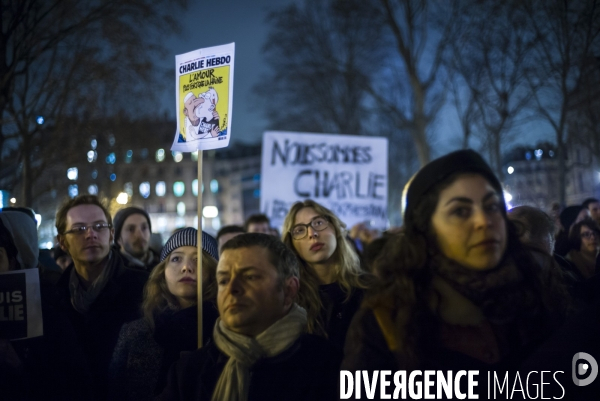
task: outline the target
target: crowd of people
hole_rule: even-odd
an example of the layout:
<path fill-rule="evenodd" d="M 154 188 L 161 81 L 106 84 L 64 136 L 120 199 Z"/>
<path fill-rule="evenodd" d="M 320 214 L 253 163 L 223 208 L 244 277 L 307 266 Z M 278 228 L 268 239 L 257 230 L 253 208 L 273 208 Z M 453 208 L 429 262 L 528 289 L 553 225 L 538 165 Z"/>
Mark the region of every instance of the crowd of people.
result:
<path fill-rule="evenodd" d="M 252 215 L 243 226 L 224 226 L 215 238 L 202 231 L 200 245 L 196 228 L 177 229 L 160 249 L 151 247 L 151 219 L 144 209 L 129 206 L 112 216 L 96 195 L 81 195 L 64 201 L 56 212 L 57 245 L 53 256 L 61 272 L 46 268 L 38 258 L 36 222 L 29 209 L 5 208 L 0 213 L 0 272 L 28 269 L 39 270 L 44 336 L 12 341 L 0 336 L 0 399 L 17 400 L 331 400 L 340 399 L 340 371 L 480 371 L 481 394 L 486 393 L 489 378 L 482 372 L 517 372 L 521 370 L 569 370 L 573 353 L 598 350 L 600 299 L 599 295 L 600 201 L 595 198 L 550 214 L 528 205 L 507 210 L 501 183 L 478 153 L 464 149 L 444 156 L 425 165 L 404 188 L 402 226 L 379 233 L 365 224 L 349 228 L 331 211 L 313 199 L 294 203 L 284 220 L 281 236 L 265 215 Z M 597 387 L 574 387 L 568 371 L 561 386 L 571 399 L 590 399 Z M 202 275 L 197 272 L 199 247 L 202 259 Z M 202 295 L 198 297 L 198 280 L 202 280 Z M 376 383 L 376 397 L 385 398 Z M 202 347 L 197 345 L 201 326 Z"/>

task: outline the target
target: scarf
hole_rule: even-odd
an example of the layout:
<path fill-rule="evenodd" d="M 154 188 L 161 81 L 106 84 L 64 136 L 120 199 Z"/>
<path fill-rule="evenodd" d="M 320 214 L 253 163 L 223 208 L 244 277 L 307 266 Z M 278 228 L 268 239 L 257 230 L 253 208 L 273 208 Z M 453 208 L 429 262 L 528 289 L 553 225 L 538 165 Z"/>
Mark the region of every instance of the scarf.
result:
<path fill-rule="evenodd" d="M 480 270 L 470 269 L 440 255 L 433 257 L 433 270 L 443 278 L 457 291 L 479 307 L 485 316 L 491 323 L 500 324 L 506 323 L 511 321 L 526 308 L 533 307 L 531 297 L 525 289 L 525 280 L 521 272 L 514 262 L 510 257 L 504 258 L 497 267 L 486 270 Z M 532 270 L 537 267 L 531 266 Z M 534 312 L 530 310 L 526 313 Z"/>
<path fill-rule="evenodd" d="M 111 251 L 105 263 L 105 266 L 99 276 L 95 279 L 87 290 L 82 285 L 74 265 L 71 271 L 69 279 L 69 286 L 71 297 L 71 303 L 75 310 L 82 314 L 86 314 L 95 300 L 102 291 L 112 276 L 116 268 L 118 258 L 113 258 L 112 251 Z"/>
<path fill-rule="evenodd" d="M 155 257 L 154 253 L 149 249 L 142 258 L 137 258 L 134 256 L 123 250 L 119 250 L 122 256 L 129 261 L 130 265 L 144 269 L 146 269 L 153 264 Z"/>
<path fill-rule="evenodd" d="M 582 252 L 576 250 L 572 250 L 567 254 L 566 259 L 572 262 L 577 268 L 584 278 L 588 279 L 595 274 L 596 264 L 596 257 L 591 257 L 587 255 Z"/>
<path fill-rule="evenodd" d="M 220 376 L 212 396 L 213 401 L 227 400 L 232 401 L 247 401 L 250 377 L 249 369 L 260 359 L 276 356 L 291 346 L 300 336 L 304 331 L 307 323 L 306 310 L 294 303 L 288 314 L 255 337 L 250 337 L 236 333 L 226 328 L 219 317 L 215 326 L 213 336 L 215 343 L 220 350 L 227 355 L 229 359 Z"/>

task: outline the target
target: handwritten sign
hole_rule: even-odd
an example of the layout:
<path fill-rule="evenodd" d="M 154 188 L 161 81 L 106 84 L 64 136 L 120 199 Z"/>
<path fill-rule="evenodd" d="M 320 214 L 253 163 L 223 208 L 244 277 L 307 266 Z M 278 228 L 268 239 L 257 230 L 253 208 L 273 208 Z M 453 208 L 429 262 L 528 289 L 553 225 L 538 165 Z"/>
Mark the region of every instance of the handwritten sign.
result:
<path fill-rule="evenodd" d="M 43 328 L 39 280 L 39 271 L 36 269 L 25 269 L 0 273 L 0 338 L 13 340 L 40 336 L 43 335 Z"/>
<path fill-rule="evenodd" d="M 289 209 L 294 202 L 306 199 L 313 199 L 330 209 L 350 227 L 358 222 L 369 222 L 372 227 L 383 228 L 387 227 L 387 191 L 388 145 L 387 138 L 328 134 L 315 134 L 284 132 L 265 132 L 263 137 L 261 183 L 261 211 L 270 217 L 273 226 L 280 227 Z"/>

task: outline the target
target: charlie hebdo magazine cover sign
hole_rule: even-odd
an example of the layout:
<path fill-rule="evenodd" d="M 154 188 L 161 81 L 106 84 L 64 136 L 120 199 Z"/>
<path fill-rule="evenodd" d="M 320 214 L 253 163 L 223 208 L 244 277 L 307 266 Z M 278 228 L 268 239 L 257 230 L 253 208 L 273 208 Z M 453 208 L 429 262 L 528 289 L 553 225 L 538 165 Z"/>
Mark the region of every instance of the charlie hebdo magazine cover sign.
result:
<path fill-rule="evenodd" d="M 176 90 L 177 130 L 171 151 L 190 152 L 220 148 L 228 146 L 231 133 L 230 127 L 231 123 L 233 91 L 233 79 L 235 43 L 201 49 L 176 56 Z"/>
<path fill-rule="evenodd" d="M 265 132 L 263 137 L 260 198 L 261 211 L 268 216 L 275 227 L 281 226 L 289 209 L 294 202 L 307 199 L 312 199 L 331 209 L 349 228 L 357 223 L 365 223 L 374 228 L 383 229 L 387 227 L 388 149 L 388 140 L 382 137 L 340 135 L 336 134 L 316 134 L 285 132 Z"/>

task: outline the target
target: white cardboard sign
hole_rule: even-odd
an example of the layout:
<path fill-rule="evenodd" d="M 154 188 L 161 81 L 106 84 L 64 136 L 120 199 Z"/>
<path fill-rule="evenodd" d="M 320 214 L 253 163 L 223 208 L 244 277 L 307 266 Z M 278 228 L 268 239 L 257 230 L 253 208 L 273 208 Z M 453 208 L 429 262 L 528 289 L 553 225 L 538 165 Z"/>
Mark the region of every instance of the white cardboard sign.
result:
<path fill-rule="evenodd" d="M 388 157 L 388 139 L 381 137 L 283 132 L 265 132 L 263 137 L 261 183 L 261 211 L 271 219 L 272 226 L 281 227 L 288 210 L 294 202 L 311 199 L 332 210 L 349 228 L 356 223 L 369 222 L 372 227 L 383 229 L 387 227 Z"/>

